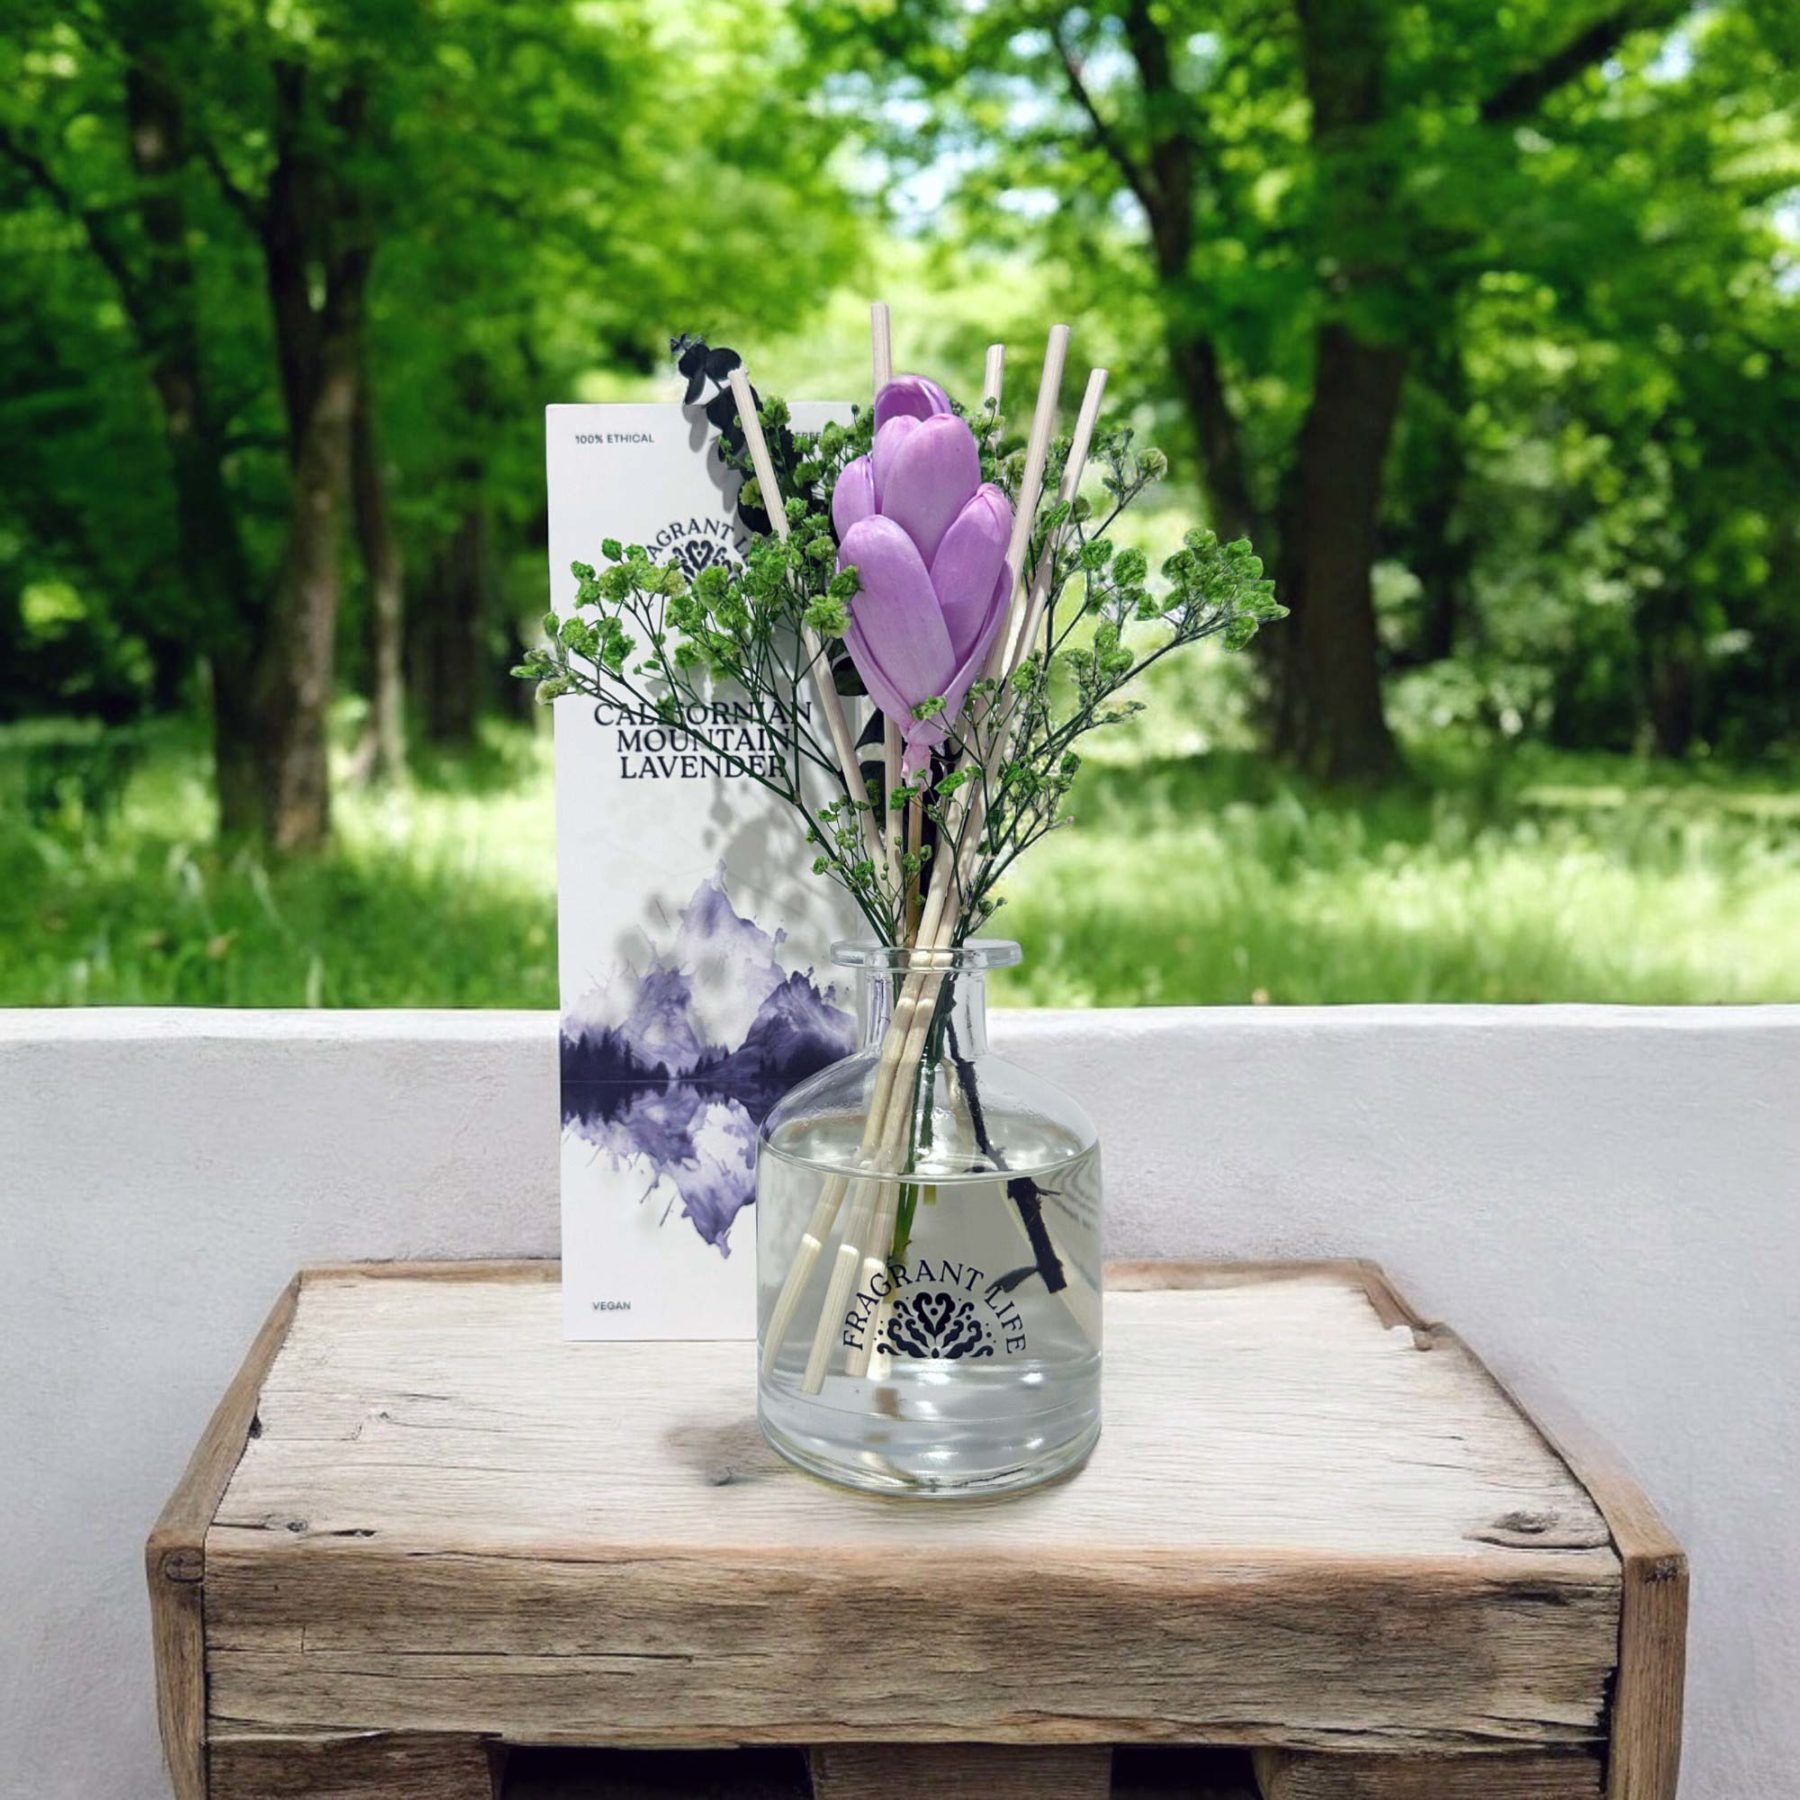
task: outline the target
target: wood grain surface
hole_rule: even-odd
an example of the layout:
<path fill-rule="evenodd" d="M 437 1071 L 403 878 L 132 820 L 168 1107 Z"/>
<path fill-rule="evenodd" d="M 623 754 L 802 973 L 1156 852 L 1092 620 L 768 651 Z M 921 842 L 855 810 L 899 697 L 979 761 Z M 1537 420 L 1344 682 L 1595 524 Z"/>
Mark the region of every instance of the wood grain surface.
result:
<path fill-rule="evenodd" d="M 206 1707 L 204 1595 L 206 1535 L 253 1426 L 260 1389 L 295 1314 L 300 1284 L 297 1278 L 279 1295 L 196 1444 L 180 1480 L 148 1537 L 146 1553 L 160 1735 L 174 1800 L 207 1800 L 207 1781 L 204 1754 Z"/>
<path fill-rule="evenodd" d="M 1317 1755 L 1277 1750 L 1258 1750 L 1255 1763 L 1263 1800 L 1602 1800 L 1602 1764 L 1598 1753 L 1581 1751 L 1496 1755 L 1424 1756 Z"/>
<path fill-rule="evenodd" d="M 206 1630 L 212 1727 L 230 1733 L 340 1728 L 489 1733 L 517 1742 L 611 1744 L 1188 1741 L 1387 1751 L 1597 1743 L 1619 1642 L 1622 1574 L 1605 1520 L 1567 1467 L 1457 1342 L 1423 1333 L 1365 1265 L 1255 1270 L 1176 1267 L 1162 1288 L 1127 1270 L 1108 1296 L 1106 1433 L 1079 1479 L 1009 1501 L 930 1508 L 847 1495 L 798 1475 L 763 1446 L 754 1426 L 754 1351 L 748 1344 L 564 1344 L 554 1284 L 525 1269 L 454 1281 L 437 1273 L 332 1271 L 310 1276 L 260 1399 L 259 1423 L 206 1534 Z"/>
<path fill-rule="evenodd" d="M 1105 1746 L 1050 1747 L 979 1744 L 845 1744 L 815 1748 L 810 1759 L 813 1800 L 895 1800 L 899 1796 L 930 1796 L 932 1800 L 1110 1800 L 1112 1752 Z"/>
<path fill-rule="evenodd" d="M 1530 1413 L 1536 1426 L 1587 1491 L 1604 1518 L 1622 1566 L 1621 1620 L 1618 1666 L 1610 1708 L 1606 1800 L 1676 1800 L 1684 1702 L 1689 1569 L 1685 1552 L 1634 1478 L 1615 1455 L 1561 1403 L 1539 1404 Z M 1449 1327 L 1434 1325 L 1425 1329 L 1433 1345 L 1460 1344 Z M 1519 1404 L 1504 1381 L 1496 1384 L 1515 1405 Z"/>
<path fill-rule="evenodd" d="M 209 1745 L 210 1800 L 414 1800 L 496 1800 L 499 1763 L 494 1753 L 477 1738 L 412 1735 L 376 1735 L 304 1737 L 221 1738 Z"/>

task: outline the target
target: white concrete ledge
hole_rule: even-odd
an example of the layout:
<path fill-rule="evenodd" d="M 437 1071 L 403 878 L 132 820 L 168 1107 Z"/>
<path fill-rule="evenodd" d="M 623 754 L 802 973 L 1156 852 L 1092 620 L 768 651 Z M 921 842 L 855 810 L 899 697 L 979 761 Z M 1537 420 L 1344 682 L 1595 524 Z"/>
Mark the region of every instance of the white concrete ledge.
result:
<path fill-rule="evenodd" d="M 1616 1444 L 1688 1543 L 1696 1565 L 1686 1800 L 1787 1793 L 1800 1760 L 1800 1546 L 1791 1525 L 1800 1467 L 1794 1395 L 1800 1388 L 1800 1009 L 1401 1008 L 1021 1012 L 996 1017 L 996 1045 L 1080 1095 L 1105 1135 L 1111 1251 L 1141 1255 L 1356 1253 L 1380 1259 L 1421 1308 L 1449 1319 L 1525 1393 L 1571 1407 Z M 0 1793 L 40 1800 L 150 1800 L 159 1794 L 139 1554 L 143 1534 L 269 1301 L 298 1263 L 327 1259 L 555 1253 L 556 1107 L 555 1018 L 523 1013 L 253 1013 L 116 1010 L 0 1013 L 0 1211 L 9 1299 L 0 1328 L 0 1619 Z"/>

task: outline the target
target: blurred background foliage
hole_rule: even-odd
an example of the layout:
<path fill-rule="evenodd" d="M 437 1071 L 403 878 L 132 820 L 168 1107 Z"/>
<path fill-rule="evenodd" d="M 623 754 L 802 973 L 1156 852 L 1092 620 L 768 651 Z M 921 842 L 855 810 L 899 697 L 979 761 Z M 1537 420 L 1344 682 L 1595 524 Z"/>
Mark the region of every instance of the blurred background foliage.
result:
<path fill-rule="evenodd" d="M 894 303 L 899 360 L 968 391 L 991 339 L 1008 341 L 1015 399 L 1057 315 L 1175 470 L 1139 538 L 1153 552 L 1197 518 L 1257 541 L 1293 611 L 1255 658 L 1159 665 L 1149 710 L 1090 772 L 1079 825 L 1024 866 L 1004 922 L 1031 953 L 1011 997 L 1036 1002 L 1800 999 L 1800 265 L 1800 14 L 1784 0 L 1133 0 L 1081 8 L 1023 0 L 0 0 L 0 1003 L 553 1004 L 553 848 L 544 724 L 505 673 L 544 605 L 541 405 L 550 400 L 673 397 L 667 339 L 683 329 L 741 347 L 766 391 L 861 397 L 869 295 Z"/>

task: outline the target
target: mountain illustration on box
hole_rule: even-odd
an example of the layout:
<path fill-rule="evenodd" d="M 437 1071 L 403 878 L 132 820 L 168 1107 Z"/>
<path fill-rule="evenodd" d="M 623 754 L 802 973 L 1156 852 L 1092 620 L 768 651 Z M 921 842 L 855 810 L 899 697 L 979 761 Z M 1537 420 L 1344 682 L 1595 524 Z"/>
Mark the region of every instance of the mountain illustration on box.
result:
<path fill-rule="evenodd" d="M 641 969 L 621 964 L 564 1012 L 560 1040 L 563 1128 L 644 1182 L 642 1200 L 662 1204 L 665 1222 L 677 1207 L 702 1240 L 729 1256 L 731 1223 L 753 1198 L 756 1130 L 786 1090 L 854 1049 L 854 1021 L 807 972 L 784 970 L 780 954 L 786 933 L 769 934 L 733 908 L 721 870 L 694 890 L 666 946 L 653 945 Z"/>

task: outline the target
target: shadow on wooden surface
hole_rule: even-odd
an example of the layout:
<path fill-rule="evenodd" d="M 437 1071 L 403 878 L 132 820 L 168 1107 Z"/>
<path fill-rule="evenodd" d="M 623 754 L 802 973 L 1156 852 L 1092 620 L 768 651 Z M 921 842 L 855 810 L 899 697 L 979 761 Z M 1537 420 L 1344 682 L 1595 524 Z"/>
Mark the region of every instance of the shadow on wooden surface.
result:
<path fill-rule="evenodd" d="M 508 1758 L 503 1800 L 810 1800 L 804 1752 L 786 1749 L 694 1752 L 514 1750 Z M 1181 1748 L 1138 1748 L 1115 1752 L 1113 1800 L 1253 1800 L 1256 1792 L 1248 1755 Z"/>
<path fill-rule="evenodd" d="M 808 1800 L 810 1793 L 804 1753 L 798 1750 L 659 1751 L 559 1750 L 514 1750 L 508 1755 L 502 1800 Z"/>
<path fill-rule="evenodd" d="M 1114 1750 L 1113 1800 L 1225 1800 L 1256 1800 L 1257 1791 L 1249 1753 L 1238 1751 L 1217 1751 L 1180 1747 L 1133 1747 Z"/>

